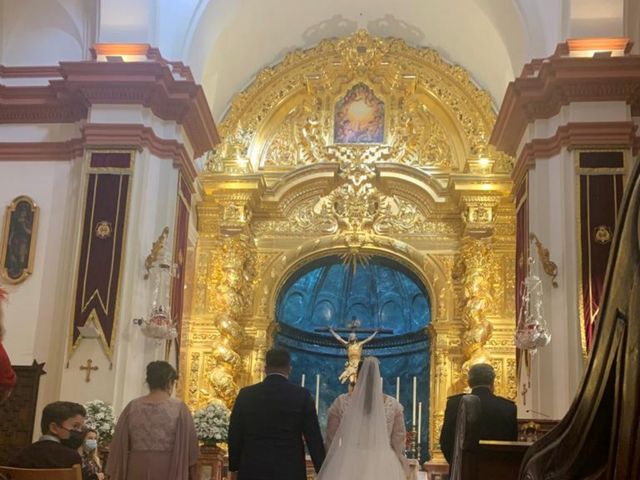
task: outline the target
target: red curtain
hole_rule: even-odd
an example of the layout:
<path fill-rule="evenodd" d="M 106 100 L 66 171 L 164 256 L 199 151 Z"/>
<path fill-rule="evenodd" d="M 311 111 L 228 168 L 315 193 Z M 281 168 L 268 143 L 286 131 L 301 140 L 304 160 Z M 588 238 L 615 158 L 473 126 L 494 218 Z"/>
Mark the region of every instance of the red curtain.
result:
<path fill-rule="evenodd" d="M 611 243 L 616 225 L 616 219 L 623 192 L 623 173 L 624 161 L 623 152 L 579 152 L 579 204 L 580 212 L 579 245 L 580 263 L 582 329 L 586 350 L 590 351 L 594 332 L 596 317 L 599 309 Z"/>

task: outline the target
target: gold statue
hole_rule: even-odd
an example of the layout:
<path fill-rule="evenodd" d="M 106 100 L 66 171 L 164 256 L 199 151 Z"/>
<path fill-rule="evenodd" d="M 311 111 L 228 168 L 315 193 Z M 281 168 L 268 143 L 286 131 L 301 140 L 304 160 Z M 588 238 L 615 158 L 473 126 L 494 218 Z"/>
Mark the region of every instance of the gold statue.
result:
<path fill-rule="evenodd" d="M 329 332 L 347 349 L 347 362 L 345 362 L 345 369 L 339 377 L 340 382 L 343 383 L 348 379 L 350 384 L 355 384 L 357 377 L 357 371 L 359 363 L 362 358 L 362 354 L 363 346 L 368 343 L 378 334 L 379 330 L 377 329 L 368 337 L 362 341 L 358 341 L 355 331 L 352 331 L 349 335 L 348 340 L 343 339 L 336 331 L 331 328 L 328 328 Z"/>

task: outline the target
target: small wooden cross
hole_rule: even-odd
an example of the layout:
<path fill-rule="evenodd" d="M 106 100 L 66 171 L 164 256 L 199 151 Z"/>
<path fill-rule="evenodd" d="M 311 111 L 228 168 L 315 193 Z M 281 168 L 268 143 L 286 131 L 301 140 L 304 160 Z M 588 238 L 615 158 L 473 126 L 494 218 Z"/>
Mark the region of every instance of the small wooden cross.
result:
<path fill-rule="evenodd" d="M 86 373 L 85 382 L 90 382 L 90 378 L 91 372 L 92 371 L 98 370 L 99 366 L 92 366 L 92 359 L 88 359 L 86 363 L 86 365 L 81 365 L 80 368 L 82 370 L 86 370 Z"/>

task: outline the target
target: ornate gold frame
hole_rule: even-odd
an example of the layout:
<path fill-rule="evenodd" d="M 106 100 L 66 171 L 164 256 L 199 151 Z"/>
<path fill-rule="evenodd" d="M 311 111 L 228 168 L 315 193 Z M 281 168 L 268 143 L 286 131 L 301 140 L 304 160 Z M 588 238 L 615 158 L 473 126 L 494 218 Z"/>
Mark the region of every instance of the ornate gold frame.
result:
<path fill-rule="evenodd" d="M 297 269 L 325 255 L 384 255 L 406 266 L 423 282 L 431 298 L 432 322 L 428 329 L 431 340 L 430 450 L 438 456 L 438 438 L 447 396 L 466 389 L 466 372 L 473 363 L 489 360 L 497 370 L 497 391 L 514 399 L 516 394 L 515 331 L 515 214 L 511 190 L 512 159 L 495 151 L 487 142 L 496 118 L 488 94 L 478 89 L 463 68 L 446 63 L 434 50 L 414 48 L 397 39 L 381 39 L 360 31 L 343 39 L 326 40 L 310 50 L 291 52 L 280 64 L 259 73 L 253 83 L 235 98 L 227 116 L 219 126 L 223 142 L 208 158 L 207 170 L 200 176 L 204 195 L 198 209 L 198 239 L 193 277 L 187 279 L 192 297 L 182 334 L 180 392 L 192 409 L 212 401 L 232 402 L 239 387 L 261 380 L 265 354 L 276 328 L 275 312 L 279 289 Z M 377 145 L 333 145 L 333 102 L 355 81 L 364 81 L 385 101 L 385 143 Z"/>
<path fill-rule="evenodd" d="M 6 207 L 5 212 L 4 225 L 0 255 L 0 272 L 4 281 L 10 284 L 18 284 L 23 282 L 33 271 L 37 238 L 37 233 L 39 217 L 39 208 L 31 198 L 25 195 L 21 195 L 13 199 L 11 203 Z M 27 265 L 18 278 L 14 279 L 9 276 L 5 264 L 9 245 L 8 245 L 11 222 L 11 218 L 16 209 L 18 204 L 24 202 L 29 203 L 32 215 L 31 235 L 29 245 L 29 255 Z"/>

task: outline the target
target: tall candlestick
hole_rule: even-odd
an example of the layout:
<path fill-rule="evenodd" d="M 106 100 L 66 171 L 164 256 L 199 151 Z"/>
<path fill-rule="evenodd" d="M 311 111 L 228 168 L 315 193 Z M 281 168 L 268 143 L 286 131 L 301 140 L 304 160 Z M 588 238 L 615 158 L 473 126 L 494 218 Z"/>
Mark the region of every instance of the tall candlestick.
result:
<path fill-rule="evenodd" d="M 305 380 L 306 378 L 304 373 L 303 372 L 301 379 L 301 386 L 304 387 L 305 385 Z"/>
<path fill-rule="evenodd" d="M 416 411 L 417 403 L 416 405 L 417 397 L 417 377 L 413 376 L 413 392 L 412 413 L 412 426 L 416 427 Z"/>
<path fill-rule="evenodd" d="M 396 382 L 396 399 L 399 403 L 400 399 L 400 377 L 397 377 Z"/>
<path fill-rule="evenodd" d="M 319 408 L 319 402 L 320 396 L 319 398 L 320 392 L 319 394 L 320 384 L 320 374 L 317 374 L 316 377 L 316 395 L 315 402 L 316 412 L 318 412 Z"/>
<path fill-rule="evenodd" d="M 419 446 L 421 443 L 421 435 L 422 415 L 422 402 L 418 402 L 418 416 L 417 437 L 417 442 Z"/>

